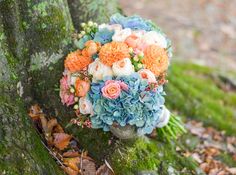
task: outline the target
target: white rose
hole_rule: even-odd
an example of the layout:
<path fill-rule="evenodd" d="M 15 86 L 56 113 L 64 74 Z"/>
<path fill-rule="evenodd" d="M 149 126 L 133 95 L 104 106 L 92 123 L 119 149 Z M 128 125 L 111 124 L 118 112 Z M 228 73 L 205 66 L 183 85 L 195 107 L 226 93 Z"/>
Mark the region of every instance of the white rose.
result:
<path fill-rule="evenodd" d="M 132 34 L 132 30 L 129 28 L 124 29 L 119 31 L 117 31 L 119 30 L 115 31 L 115 33 L 112 38 L 113 41 L 120 42 L 124 42 L 126 38 Z"/>
<path fill-rule="evenodd" d="M 131 34 L 133 34 L 139 38 L 143 37 L 143 35 L 147 32 L 144 30 L 135 30 L 131 32 L 133 33 Z"/>
<path fill-rule="evenodd" d="M 110 30 L 119 31 L 123 30 L 122 29 L 122 26 L 119 24 L 111 24 L 113 25 L 109 25 Z"/>
<path fill-rule="evenodd" d="M 122 30 L 122 26 L 119 24 L 115 24 L 109 25 L 104 23 L 98 26 L 99 30 L 106 28 L 106 29 L 111 30 L 118 31 Z"/>
<path fill-rule="evenodd" d="M 159 128 L 161 128 L 167 125 L 171 116 L 171 114 L 169 110 L 163 105 L 163 107 L 161 115 L 159 120 L 160 120 L 156 127 Z"/>
<path fill-rule="evenodd" d="M 93 107 L 91 102 L 88 98 L 84 97 L 81 97 L 79 100 L 79 109 L 80 113 L 85 114 L 92 114 L 93 116 Z"/>
<path fill-rule="evenodd" d="M 167 41 L 165 37 L 161 34 L 157 32 L 153 31 L 151 31 L 146 33 L 145 33 L 143 37 L 144 40 L 148 45 L 155 44 L 162 48 L 167 48 Z"/>
<path fill-rule="evenodd" d="M 156 83 L 157 81 L 155 76 L 150 70 L 146 69 L 142 69 L 138 71 L 138 72 L 142 79 L 144 79 L 148 81 L 148 83 Z"/>
<path fill-rule="evenodd" d="M 133 73 L 134 73 L 134 67 L 131 62 L 129 58 L 125 58 L 125 59 L 118 61 L 114 63 L 113 64 L 112 69 L 115 76 L 128 76 Z"/>
<path fill-rule="evenodd" d="M 93 77 L 93 82 L 95 82 L 99 80 L 102 80 L 104 77 L 109 76 L 113 76 L 113 72 L 111 68 L 111 67 L 108 66 L 103 64 L 99 59 L 98 57 L 95 61 L 88 66 L 88 73 L 92 75 Z"/>

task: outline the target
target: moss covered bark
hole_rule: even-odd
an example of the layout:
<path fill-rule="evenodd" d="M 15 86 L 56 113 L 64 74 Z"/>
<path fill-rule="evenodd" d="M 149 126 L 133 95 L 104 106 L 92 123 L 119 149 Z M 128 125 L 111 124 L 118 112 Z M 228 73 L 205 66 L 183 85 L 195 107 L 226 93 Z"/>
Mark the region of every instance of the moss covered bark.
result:
<path fill-rule="evenodd" d="M 43 146 L 39 137 L 35 130 L 31 124 L 30 120 L 26 112 L 26 108 L 22 100 L 17 92 L 21 94 L 21 86 L 17 87 L 17 83 L 21 79 L 19 71 L 19 66 L 17 66 L 18 61 L 15 58 L 11 52 L 8 46 L 7 36 L 4 31 L 2 20 L 2 16 L 0 16 L 0 85 L 0 131 L 0 168 L 1 174 L 13 175 L 26 174 L 24 175 L 53 174 L 63 174 L 54 161 Z"/>
<path fill-rule="evenodd" d="M 80 24 L 81 22 L 85 22 L 89 20 L 93 20 L 94 22 L 101 23 L 108 22 L 111 15 L 115 13 L 120 11 L 120 9 L 117 0 L 72 0 L 68 0 L 68 2 L 70 9 L 71 14 L 74 25 L 76 29 L 80 29 Z"/>

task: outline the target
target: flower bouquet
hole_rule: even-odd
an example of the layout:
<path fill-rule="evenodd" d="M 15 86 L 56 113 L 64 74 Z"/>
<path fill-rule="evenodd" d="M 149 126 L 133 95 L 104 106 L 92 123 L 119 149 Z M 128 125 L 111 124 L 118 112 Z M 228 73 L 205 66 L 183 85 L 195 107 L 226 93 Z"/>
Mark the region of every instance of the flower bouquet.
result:
<path fill-rule="evenodd" d="M 135 137 L 137 135 L 151 134 L 157 127 L 158 136 L 168 139 L 175 138 L 180 133 L 185 131 L 178 117 L 172 115 L 164 105 L 165 100 L 164 95 L 163 86 L 166 82 L 166 74 L 172 54 L 171 42 L 161 30 L 149 20 L 145 20 L 138 16 L 125 17 L 120 14 L 116 14 L 110 17 L 110 23 L 99 25 L 91 21 L 80 24 L 83 30 L 79 34 L 75 44 L 78 49 L 68 54 L 64 62 L 65 69 L 60 84 L 60 95 L 62 103 L 68 106 L 73 106 L 78 118 L 74 122 L 83 127 L 101 128 L 105 131 L 110 131 L 119 138 L 124 139 Z"/>

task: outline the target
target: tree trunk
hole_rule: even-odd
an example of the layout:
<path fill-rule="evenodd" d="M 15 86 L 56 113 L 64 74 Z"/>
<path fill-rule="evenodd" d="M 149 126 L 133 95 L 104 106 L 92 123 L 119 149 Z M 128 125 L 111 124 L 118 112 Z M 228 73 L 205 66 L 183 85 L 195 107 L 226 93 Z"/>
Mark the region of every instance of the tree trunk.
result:
<path fill-rule="evenodd" d="M 26 0 L 6 0 L 0 2 L 0 12 L 1 16 L 0 27 L 0 57 L 1 55 L 0 65 L 4 68 L 0 70 L 1 92 L 2 96 L 0 100 L 0 111 L 1 115 L 0 122 L 0 137 L 1 141 L 0 146 L 0 169 L 7 174 L 29 174 L 33 172 L 36 174 L 61 174 L 53 161 L 50 157 L 41 143 L 39 138 L 33 129 L 27 116 L 25 106 L 31 103 L 36 102 L 40 103 L 49 113 L 57 117 L 60 123 L 65 126 L 74 115 L 73 110 L 63 106 L 60 101 L 58 89 L 59 85 L 59 80 L 62 76 L 64 56 L 71 50 L 73 50 L 73 42 L 70 37 L 73 31 L 72 17 L 75 26 L 79 30 L 79 23 L 87 20 L 91 18 L 98 22 L 107 21 L 109 15 L 115 12 L 120 11 L 115 0 L 110 1 L 68 0 Z M 153 170 L 153 174 L 168 174 L 170 167 L 177 175 L 186 166 L 186 173 L 193 174 L 196 169 L 195 164 L 190 160 L 179 155 L 171 144 L 163 143 L 145 138 L 140 138 L 126 142 L 114 139 L 110 133 L 105 133 L 101 130 L 87 129 L 80 129 L 73 125 L 68 131 L 78 138 L 79 142 L 84 149 L 88 150 L 90 155 L 99 163 L 107 159 L 112 166 L 117 174 L 134 174 L 144 170 Z M 21 97 L 16 94 L 17 90 Z M 108 143 L 112 140 L 112 145 Z M 15 87 L 18 83 L 18 89 Z"/>

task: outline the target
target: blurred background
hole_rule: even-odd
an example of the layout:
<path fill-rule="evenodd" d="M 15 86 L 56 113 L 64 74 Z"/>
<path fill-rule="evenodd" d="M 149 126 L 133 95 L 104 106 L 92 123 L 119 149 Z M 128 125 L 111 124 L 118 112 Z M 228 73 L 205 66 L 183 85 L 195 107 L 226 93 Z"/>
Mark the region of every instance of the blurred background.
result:
<path fill-rule="evenodd" d="M 153 20 L 157 24 L 159 25 L 172 41 L 175 59 L 183 59 L 187 61 L 191 60 L 196 63 L 202 65 L 214 66 L 219 67 L 224 70 L 231 70 L 236 69 L 236 0 L 137 0 L 120 0 L 121 6 L 125 14 L 129 15 L 138 14 L 145 18 Z"/>

